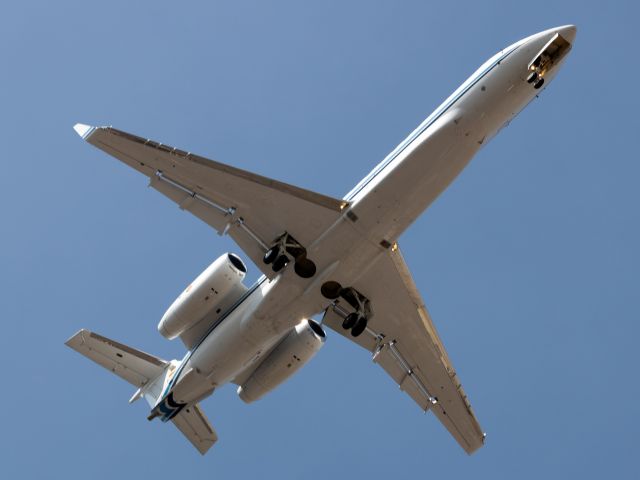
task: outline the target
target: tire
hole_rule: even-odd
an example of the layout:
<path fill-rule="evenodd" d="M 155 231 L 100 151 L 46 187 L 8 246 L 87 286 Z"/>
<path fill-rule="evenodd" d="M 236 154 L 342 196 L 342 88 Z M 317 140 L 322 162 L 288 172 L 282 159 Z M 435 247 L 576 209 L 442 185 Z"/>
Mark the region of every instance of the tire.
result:
<path fill-rule="evenodd" d="M 332 300 L 336 299 L 340 296 L 340 292 L 342 288 L 338 282 L 332 281 L 327 281 L 322 285 L 321 290 L 321 294 L 326 298 Z"/>
<path fill-rule="evenodd" d="M 295 261 L 294 270 L 300 277 L 305 279 L 310 278 L 314 276 L 316 272 L 316 266 L 314 262 L 310 260 L 305 257 L 303 257 Z"/>
<path fill-rule="evenodd" d="M 285 255 L 281 255 L 273 262 L 272 269 L 274 272 L 278 272 L 284 268 L 287 264 L 289 260 L 287 256 Z"/>
<path fill-rule="evenodd" d="M 365 317 L 360 317 L 355 323 L 355 324 L 351 330 L 351 334 L 353 337 L 357 337 L 362 334 L 365 330 L 367 326 L 367 318 Z"/>
<path fill-rule="evenodd" d="M 544 82 L 544 78 L 540 78 L 534 85 L 535 90 L 536 89 L 540 89 L 543 86 Z"/>
<path fill-rule="evenodd" d="M 359 318 L 359 314 L 355 312 L 348 315 L 345 318 L 342 324 L 342 327 L 346 330 L 352 329 L 357 322 Z"/>
<path fill-rule="evenodd" d="M 270 264 L 274 262 L 278 256 L 280 252 L 280 248 L 276 245 L 268 250 L 265 254 L 263 258 L 264 263 L 266 264 Z"/>
<path fill-rule="evenodd" d="M 530 73 L 528 77 L 527 78 L 527 83 L 534 83 L 537 79 L 538 81 L 538 76 L 537 72 L 533 71 L 535 72 Z"/>

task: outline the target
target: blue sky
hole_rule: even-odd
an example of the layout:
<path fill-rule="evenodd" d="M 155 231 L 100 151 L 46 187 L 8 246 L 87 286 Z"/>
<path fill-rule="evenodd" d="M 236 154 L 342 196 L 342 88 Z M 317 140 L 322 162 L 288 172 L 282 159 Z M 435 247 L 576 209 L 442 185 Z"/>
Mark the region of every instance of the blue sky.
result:
<path fill-rule="evenodd" d="M 638 395 L 639 206 L 637 21 L 640 13 L 635 2 L 542 1 L 534 2 L 256 2 L 3 2 L 0 6 L 0 130 L 2 139 L 0 284 L 4 327 L 0 342 L 4 356 L 0 448 L 3 474 L 19 478 L 247 478 L 416 477 L 481 478 L 600 477 L 637 478 Z M 321 353 L 290 381 L 254 405 L 244 405 L 229 386 L 202 403 L 221 441 L 203 458 L 170 426 L 147 422 L 144 403 L 126 404 L 133 388 L 62 345 L 82 326 L 166 358 L 181 358 L 181 344 L 164 340 L 155 329 L 160 316 L 181 290 L 218 255 L 236 246 L 146 187 L 144 178 L 80 140 L 71 128 L 76 121 L 115 127 L 340 198 L 484 61 L 500 49 L 534 32 L 571 22 L 579 27 L 577 42 L 567 64 L 549 88 L 489 144 L 401 240 L 404 253 L 488 438 L 485 448 L 468 458 L 432 415 L 424 415 L 363 352 L 333 333 Z M 258 278 L 257 268 L 251 266 L 248 281 Z"/>

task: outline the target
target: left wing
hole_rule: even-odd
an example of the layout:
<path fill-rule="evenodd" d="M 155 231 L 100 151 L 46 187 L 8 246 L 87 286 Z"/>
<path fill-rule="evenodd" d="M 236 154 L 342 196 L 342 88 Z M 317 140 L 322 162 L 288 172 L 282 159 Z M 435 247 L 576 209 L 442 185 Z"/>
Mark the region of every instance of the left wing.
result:
<path fill-rule="evenodd" d="M 275 276 L 273 270 L 262 262 L 263 255 L 277 237 L 287 232 L 303 246 L 308 245 L 338 219 L 346 202 L 290 185 L 207 159 L 191 153 L 109 127 L 92 127 L 78 123 L 74 128 L 83 139 L 149 177 L 151 186 L 178 204 L 181 209 L 188 211 L 214 228 L 220 234 L 228 233 L 259 268 L 269 277 Z"/>
<path fill-rule="evenodd" d="M 323 320 L 324 324 L 371 352 L 374 359 L 424 411 L 431 410 L 469 455 L 484 444 L 484 435 L 443 345 L 437 333 L 400 251 L 396 247 L 383 252 L 366 273 L 354 284 L 354 288 L 370 300 L 373 311 L 366 332 L 355 338 L 342 328 L 343 316 L 349 310 L 344 310 L 341 303 L 328 309 Z"/>

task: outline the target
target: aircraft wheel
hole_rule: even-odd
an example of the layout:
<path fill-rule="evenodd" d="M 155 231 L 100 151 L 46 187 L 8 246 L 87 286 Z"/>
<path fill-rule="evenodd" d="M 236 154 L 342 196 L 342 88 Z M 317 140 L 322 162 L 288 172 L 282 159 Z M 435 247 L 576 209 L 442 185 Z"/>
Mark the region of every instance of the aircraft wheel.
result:
<path fill-rule="evenodd" d="M 539 81 L 538 79 L 534 85 L 534 88 L 537 89 L 541 88 L 543 86 L 544 82 L 544 78 L 540 78 Z"/>
<path fill-rule="evenodd" d="M 314 276 L 316 272 L 316 266 L 314 262 L 310 260 L 303 256 L 295 261 L 294 267 L 294 271 L 302 278 L 310 278 Z"/>
<path fill-rule="evenodd" d="M 338 298 L 342 289 L 341 285 L 337 282 L 333 281 L 326 281 L 321 287 L 321 293 L 325 298 L 333 300 Z"/>
<path fill-rule="evenodd" d="M 531 83 L 530 84 L 538 80 L 538 73 L 534 71 L 535 72 L 531 72 L 527 78 L 527 83 Z"/>
<path fill-rule="evenodd" d="M 270 264 L 274 262 L 278 256 L 280 252 L 280 248 L 277 245 L 267 250 L 263 258 L 264 263 L 266 264 Z"/>
<path fill-rule="evenodd" d="M 342 324 L 342 327 L 346 330 L 352 329 L 359 319 L 359 314 L 355 312 L 348 315 L 345 318 Z"/>
<path fill-rule="evenodd" d="M 359 317 L 355 323 L 355 324 L 351 330 L 351 334 L 353 337 L 357 337 L 362 334 L 365 330 L 367 326 L 367 318 L 365 317 Z"/>
<path fill-rule="evenodd" d="M 275 261 L 273 261 L 272 269 L 274 272 L 278 272 L 284 268 L 287 264 L 289 260 L 287 256 L 285 255 L 281 255 L 277 257 Z"/>

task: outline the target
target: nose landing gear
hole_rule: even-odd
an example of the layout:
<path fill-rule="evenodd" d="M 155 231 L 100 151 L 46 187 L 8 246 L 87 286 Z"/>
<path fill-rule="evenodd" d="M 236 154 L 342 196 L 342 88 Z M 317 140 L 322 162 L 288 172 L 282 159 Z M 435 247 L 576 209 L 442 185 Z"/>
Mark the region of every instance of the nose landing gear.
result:
<path fill-rule="evenodd" d="M 542 87 L 544 83 L 544 79 L 541 73 L 538 73 L 538 71 L 532 71 L 527 78 L 527 83 L 531 84 L 535 87 L 533 88 L 538 89 Z"/>
<path fill-rule="evenodd" d="M 528 75 L 526 80 L 528 84 L 533 84 L 534 89 L 540 89 L 544 84 L 544 75 L 548 69 L 550 62 L 549 56 L 543 53 L 539 56 L 530 64 L 529 68 L 530 74 Z"/>
<path fill-rule="evenodd" d="M 562 59 L 571 49 L 571 45 L 560 33 L 556 33 L 549 41 L 529 64 L 527 68 L 530 73 L 527 78 L 527 82 L 533 85 L 534 89 L 540 89 L 544 84 L 544 77 L 549 70 L 559 63 Z"/>
<path fill-rule="evenodd" d="M 315 263 L 307 258 L 307 252 L 305 248 L 290 235 L 286 232 L 276 239 L 273 245 L 265 254 L 263 258 L 264 263 L 268 265 L 271 264 L 273 272 L 280 272 L 290 261 L 288 254 L 292 256 L 294 261 L 294 270 L 301 278 L 310 278 L 314 276 L 316 272 L 316 267 Z"/>

